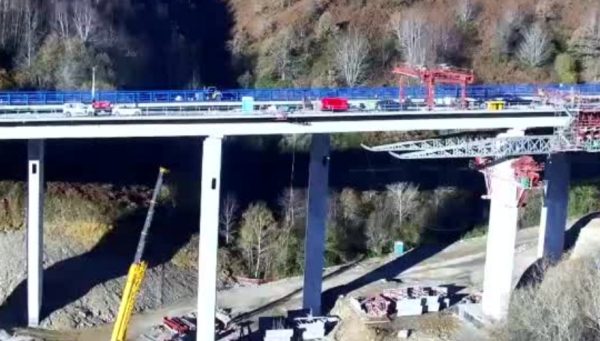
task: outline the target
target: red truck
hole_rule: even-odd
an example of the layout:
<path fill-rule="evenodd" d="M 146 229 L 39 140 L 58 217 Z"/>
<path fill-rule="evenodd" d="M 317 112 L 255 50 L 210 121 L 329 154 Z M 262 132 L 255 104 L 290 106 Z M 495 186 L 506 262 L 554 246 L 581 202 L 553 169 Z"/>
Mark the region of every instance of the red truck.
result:
<path fill-rule="evenodd" d="M 348 100 L 344 98 L 332 97 L 329 97 L 321 99 L 321 110 L 324 111 L 343 112 L 348 111 L 349 107 L 349 105 Z"/>

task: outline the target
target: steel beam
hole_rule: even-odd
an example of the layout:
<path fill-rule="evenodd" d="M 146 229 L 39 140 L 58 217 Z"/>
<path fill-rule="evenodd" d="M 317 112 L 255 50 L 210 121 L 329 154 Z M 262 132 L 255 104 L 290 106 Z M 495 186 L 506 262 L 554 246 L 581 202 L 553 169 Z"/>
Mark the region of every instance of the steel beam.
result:
<path fill-rule="evenodd" d="M 305 247 L 305 263 L 303 297 L 303 307 L 306 309 L 311 309 L 313 315 L 317 316 L 321 315 L 321 300 L 322 280 L 324 264 L 326 225 L 328 210 L 328 187 L 329 167 L 330 135 L 326 134 L 317 134 L 312 136 L 310 156 L 307 213 Z"/>
<path fill-rule="evenodd" d="M 44 197 L 44 140 L 28 140 L 28 184 L 27 207 L 27 299 L 28 325 L 32 327 L 38 326 L 40 322 L 40 314 L 42 303 L 43 281 L 43 219 Z"/>
<path fill-rule="evenodd" d="M 206 137 L 203 144 L 202 161 L 200 223 L 199 254 L 198 266 L 197 341 L 210 341 L 215 340 L 216 283 L 218 240 L 218 234 L 221 170 L 222 148 L 222 137 L 216 136 Z"/>

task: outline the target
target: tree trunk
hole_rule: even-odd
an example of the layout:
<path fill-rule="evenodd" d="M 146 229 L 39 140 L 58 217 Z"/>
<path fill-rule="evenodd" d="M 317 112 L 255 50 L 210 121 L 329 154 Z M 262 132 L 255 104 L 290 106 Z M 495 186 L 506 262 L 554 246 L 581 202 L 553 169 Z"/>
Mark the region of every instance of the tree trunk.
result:
<path fill-rule="evenodd" d="M 256 264 L 254 277 L 258 279 L 259 275 L 260 266 L 261 262 L 261 257 L 262 251 L 261 247 L 262 237 L 262 228 L 259 232 L 258 240 L 257 257 Z"/>

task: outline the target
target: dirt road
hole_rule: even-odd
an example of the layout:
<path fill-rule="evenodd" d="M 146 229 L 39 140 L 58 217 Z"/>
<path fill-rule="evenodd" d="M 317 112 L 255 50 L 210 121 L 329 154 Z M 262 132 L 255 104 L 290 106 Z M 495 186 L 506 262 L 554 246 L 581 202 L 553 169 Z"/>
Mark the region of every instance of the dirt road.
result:
<path fill-rule="evenodd" d="M 481 237 L 457 242 L 446 247 L 427 246 L 413 250 L 400 257 L 391 257 L 365 260 L 345 267 L 339 267 L 327 270 L 324 285 L 324 300 L 333 302 L 324 302 L 325 307 L 334 302 L 338 295 L 359 295 L 375 290 L 391 281 L 434 285 L 451 284 L 469 291 L 481 290 L 485 257 L 486 237 Z M 263 315 L 283 314 L 286 310 L 300 307 L 302 280 L 300 276 L 253 287 L 238 287 L 218 292 L 218 303 L 221 308 L 231 309 L 232 315 L 240 319 L 254 318 Z M 135 316 L 131 324 L 129 336 L 135 340 L 145 331 L 153 325 L 159 324 L 163 316 L 189 313 L 195 309 L 196 298 L 191 298 L 163 309 L 149 312 Z M 518 231 L 515 256 L 513 283 L 517 283 L 522 274 L 537 258 L 537 227 Z M 76 331 L 76 340 L 96 341 L 106 340 L 110 332 L 110 326 Z M 600 221 L 595 220 L 593 224 L 600 226 Z"/>

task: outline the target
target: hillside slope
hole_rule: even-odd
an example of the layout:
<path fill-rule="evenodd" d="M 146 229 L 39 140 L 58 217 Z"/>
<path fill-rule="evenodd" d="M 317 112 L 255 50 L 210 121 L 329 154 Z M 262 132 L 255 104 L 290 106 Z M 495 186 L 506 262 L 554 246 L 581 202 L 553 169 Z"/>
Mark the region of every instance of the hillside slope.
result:
<path fill-rule="evenodd" d="M 597 49 L 600 35 L 599 2 L 592 0 L 539 0 L 276 0 L 222 0 L 228 2 L 234 19 L 233 37 L 229 44 L 240 76 L 239 83 L 244 86 L 322 86 L 345 85 L 346 81 L 339 58 L 340 42 L 355 31 L 365 40 L 368 46 L 361 76 L 356 84 L 394 84 L 390 69 L 396 62 L 405 61 L 421 64 L 445 63 L 474 69 L 480 82 L 501 83 L 594 80 L 598 77 Z M 540 63 L 525 61 L 520 52 L 529 33 L 538 26 L 546 39 L 528 40 L 537 43 L 547 40 Z M 557 61 L 558 73 L 554 66 L 557 56 L 563 56 Z"/>

